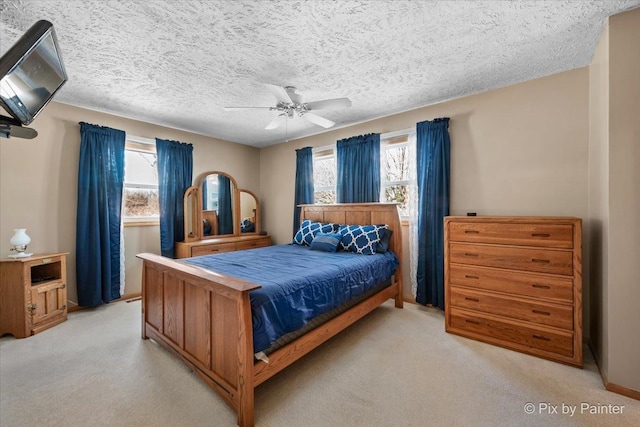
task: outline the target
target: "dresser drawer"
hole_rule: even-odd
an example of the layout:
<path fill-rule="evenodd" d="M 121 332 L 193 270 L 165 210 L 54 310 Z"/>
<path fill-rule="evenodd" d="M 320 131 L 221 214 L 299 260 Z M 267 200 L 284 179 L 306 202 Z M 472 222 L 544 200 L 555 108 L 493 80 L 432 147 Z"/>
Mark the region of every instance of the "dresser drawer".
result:
<path fill-rule="evenodd" d="M 569 276 L 573 275 L 573 268 L 572 261 L 573 253 L 569 251 L 535 249 L 486 245 L 479 245 L 459 243 L 450 243 L 449 250 L 449 261 L 453 263 L 475 265 L 500 268 L 558 274 Z"/>
<path fill-rule="evenodd" d="M 450 327 L 461 333 L 465 332 L 492 338 L 496 340 L 505 341 L 499 344 L 509 347 L 511 343 L 521 346 L 533 348 L 573 358 L 573 332 L 554 331 L 542 327 L 538 328 L 533 325 L 515 321 L 503 320 L 490 316 L 486 316 L 476 313 L 472 313 L 461 309 L 451 308 Z"/>
<path fill-rule="evenodd" d="M 549 303 L 544 303 L 497 294 L 475 291 L 452 286 L 450 290 L 450 304 L 453 306 L 507 317 L 568 330 L 573 330 L 573 310 L 571 306 Z"/>
<path fill-rule="evenodd" d="M 265 239 L 260 239 L 238 242 L 237 241 L 236 246 L 237 250 L 243 250 L 256 248 L 265 247 L 270 245 L 270 238 L 263 238 Z"/>
<path fill-rule="evenodd" d="M 451 263 L 448 273 L 448 281 L 453 285 L 460 285 L 473 288 L 508 293 L 535 298 L 542 298 L 568 302 L 573 302 L 573 279 L 569 278 L 544 276 L 533 273 L 511 271 Z"/>
<path fill-rule="evenodd" d="M 449 227 L 449 239 L 453 242 L 488 243 L 512 245 L 573 249 L 573 226 L 569 224 L 512 223 L 470 222 L 450 222 Z"/>
<path fill-rule="evenodd" d="M 191 256 L 197 256 L 213 254 L 234 251 L 236 250 L 236 243 L 225 243 L 223 244 L 216 244 L 196 246 L 192 247 L 192 252 Z"/>

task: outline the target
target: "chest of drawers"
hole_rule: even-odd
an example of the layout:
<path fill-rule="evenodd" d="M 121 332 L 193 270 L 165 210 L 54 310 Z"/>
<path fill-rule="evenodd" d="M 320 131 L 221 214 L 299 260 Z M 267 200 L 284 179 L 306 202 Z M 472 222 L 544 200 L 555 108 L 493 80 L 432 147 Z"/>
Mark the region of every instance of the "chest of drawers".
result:
<path fill-rule="evenodd" d="M 445 249 L 445 327 L 448 332 L 541 357 L 577 366 L 582 366 L 582 304 L 581 219 L 560 217 L 446 217 L 444 225 Z"/>

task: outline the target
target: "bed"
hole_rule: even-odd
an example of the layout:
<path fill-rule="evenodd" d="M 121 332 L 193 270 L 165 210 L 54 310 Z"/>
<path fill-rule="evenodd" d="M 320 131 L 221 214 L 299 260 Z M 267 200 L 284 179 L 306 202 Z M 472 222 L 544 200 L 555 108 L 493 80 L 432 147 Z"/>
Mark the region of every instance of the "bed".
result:
<path fill-rule="evenodd" d="M 268 287 L 266 283 L 277 278 L 278 274 L 250 281 L 251 273 L 245 271 L 251 257 L 260 258 L 277 251 L 279 258 L 294 257 L 285 251 L 301 250 L 295 246 L 269 249 L 265 253 L 260 249 L 235 252 L 236 259 L 221 255 L 213 255 L 217 270 L 212 270 L 205 256 L 178 261 L 151 254 L 138 254 L 143 261 L 142 294 L 142 339 L 151 338 L 174 353 L 206 382 L 237 414 L 239 426 L 252 426 L 254 422 L 254 388 L 366 315 L 387 300 L 393 297 L 396 307 L 402 308 L 401 241 L 400 223 L 396 204 L 369 203 L 364 204 L 302 205 L 301 218 L 324 223 L 347 224 L 387 224 L 394 232 L 391 236 L 387 258 L 395 257 L 397 267 L 389 279 L 357 288 L 355 302 L 349 296 L 346 303 L 341 297 L 336 308 L 331 307 L 307 317 L 313 318 L 311 322 L 302 321 L 303 325 L 286 325 L 289 329 L 263 340 L 263 332 L 258 328 L 254 342 L 254 326 L 259 325 L 254 316 L 258 311 L 252 307 Z M 348 254 L 362 262 L 373 260 L 377 255 Z M 345 255 L 334 254 L 331 258 L 337 269 Z M 233 270 L 230 264 L 244 265 L 244 270 Z M 287 323 L 296 316 L 284 315 Z"/>

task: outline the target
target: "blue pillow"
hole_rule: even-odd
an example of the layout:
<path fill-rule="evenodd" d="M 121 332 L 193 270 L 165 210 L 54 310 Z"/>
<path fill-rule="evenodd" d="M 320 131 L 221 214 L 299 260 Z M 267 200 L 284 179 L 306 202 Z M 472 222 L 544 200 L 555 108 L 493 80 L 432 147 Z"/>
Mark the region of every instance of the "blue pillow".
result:
<path fill-rule="evenodd" d="M 375 253 L 384 232 L 389 227 L 386 225 L 344 225 L 340 227 L 339 232 L 341 235 L 341 245 L 344 250 L 356 253 L 371 255 Z"/>
<path fill-rule="evenodd" d="M 393 232 L 390 228 L 385 228 L 383 232 L 380 240 L 376 248 L 376 252 L 381 253 L 383 253 L 387 251 L 389 247 L 391 237 L 392 237 Z"/>
<path fill-rule="evenodd" d="M 310 246 L 317 233 L 334 233 L 338 231 L 339 224 L 325 223 L 320 223 L 305 219 L 294 237 L 293 244 Z"/>
<path fill-rule="evenodd" d="M 341 234 L 332 234 L 318 233 L 315 237 L 311 243 L 310 248 L 312 250 L 322 251 L 327 252 L 336 252 L 341 241 Z"/>
<path fill-rule="evenodd" d="M 241 222 L 241 232 L 244 233 L 254 232 L 255 230 L 255 225 L 249 218 L 245 219 Z"/>

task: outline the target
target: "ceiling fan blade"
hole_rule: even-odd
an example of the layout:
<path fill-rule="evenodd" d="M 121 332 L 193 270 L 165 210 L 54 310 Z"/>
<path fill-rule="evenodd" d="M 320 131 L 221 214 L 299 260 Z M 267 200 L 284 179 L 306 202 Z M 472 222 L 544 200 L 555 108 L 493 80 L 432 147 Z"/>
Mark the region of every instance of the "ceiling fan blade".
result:
<path fill-rule="evenodd" d="M 273 108 L 274 107 L 224 107 L 224 110 L 227 111 L 237 111 L 241 110 L 258 109 L 265 109 L 269 110 Z"/>
<path fill-rule="evenodd" d="M 273 94 L 278 101 L 281 102 L 288 104 L 292 104 L 293 102 L 286 90 L 286 89 L 280 86 L 273 85 L 269 84 L 265 84 L 265 85 L 269 91 Z"/>
<path fill-rule="evenodd" d="M 331 99 L 316 101 L 303 104 L 310 110 L 330 109 L 345 108 L 350 107 L 352 104 L 349 98 L 334 98 L 336 99 Z"/>
<path fill-rule="evenodd" d="M 280 114 L 274 118 L 265 128 L 267 130 L 272 130 L 278 128 L 280 125 L 280 117 L 284 116 L 282 115 L 284 114 Z"/>
<path fill-rule="evenodd" d="M 335 123 L 329 120 L 319 116 L 312 113 L 307 112 L 302 115 L 302 117 L 311 122 L 322 127 L 327 128 L 334 127 Z"/>

